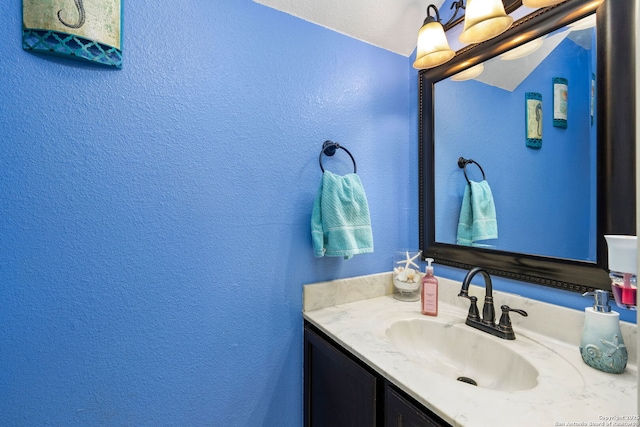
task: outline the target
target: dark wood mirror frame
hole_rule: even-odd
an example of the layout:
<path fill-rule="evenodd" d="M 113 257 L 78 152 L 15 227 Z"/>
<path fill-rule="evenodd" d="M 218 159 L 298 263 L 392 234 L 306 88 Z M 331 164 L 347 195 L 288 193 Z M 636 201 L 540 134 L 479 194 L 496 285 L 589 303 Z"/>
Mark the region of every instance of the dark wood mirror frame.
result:
<path fill-rule="evenodd" d="M 610 289 L 607 266 L 607 249 L 604 234 L 636 235 L 635 144 L 635 12 L 636 1 L 590 0 L 569 0 L 558 5 L 539 10 L 519 20 L 506 32 L 491 40 L 461 49 L 451 61 L 435 68 L 421 71 L 419 75 L 419 163 L 420 246 L 424 257 L 434 258 L 436 263 L 464 269 L 481 266 L 494 275 L 577 292 L 585 292 L 595 289 Z M 435 178 L 433 165 L 434 159 L 434 84 L 463 70 L 593 13 L 594 9 L 597 16 L 597 52 L 596 100 L 598 154 L 597 167 L 597 263 L 587 262 L 439 243 L 435 241 Z"/>

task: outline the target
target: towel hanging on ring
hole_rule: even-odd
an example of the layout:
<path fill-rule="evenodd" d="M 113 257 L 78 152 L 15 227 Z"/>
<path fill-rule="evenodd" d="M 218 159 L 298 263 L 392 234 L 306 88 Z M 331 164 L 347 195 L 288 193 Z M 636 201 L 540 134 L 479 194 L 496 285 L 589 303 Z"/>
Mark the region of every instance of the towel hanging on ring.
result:
<path fill-rule="evenodd" d="M 330 141 L 325 141 L 320 157 L 320 166 L 323 171 L 323 176 L 314 201 L 311 220 L 311 227 L 313 248 L 315 257 L 327 256 L 332 257 L 341 256 L 349 260 L 353 255 L 373 252 L 373 241 L 370 217 L 367 199 L 359 176 L 355 173 L 356 167 L 354 158 L 347 150 L 337 144 Z M 354 173 L 350 173 L 344 176 L 340 176 L 325 170 L 322 165 L 322 154 L 332 155 L 335 153 L 335 148 L 342 148 L 349 154 L 354 164 Z M 332 154 L 324 152 L 328 143 L 336 144 Z"/>
<path fill-rule="evenodd" d="M 457 231 L 457 244 L 468 246 L 472 246 L 478 241 L 498 238 L 498 230 L 496 213 L 494 201 L 491 189 L 485 178 L 484 170 L 478 163 L 471 159 L 465 159 L 461 157 L 458 160 L 458 166 L 464 170 L 465 179 L 467 180 L 463 197 Z M 466 173 L 466 164 L 473 163 L 477 165 L 482 173 L 484 179 L 480 182 L 470 181 Z"/>

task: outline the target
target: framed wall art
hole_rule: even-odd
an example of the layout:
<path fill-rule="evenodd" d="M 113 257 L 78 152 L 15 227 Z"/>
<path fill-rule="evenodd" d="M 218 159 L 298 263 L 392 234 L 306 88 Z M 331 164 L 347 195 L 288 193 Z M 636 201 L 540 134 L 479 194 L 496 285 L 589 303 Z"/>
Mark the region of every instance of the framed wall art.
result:
<path fill-rule="evenodd" d="M 566 129 L 567 127 L 568 105 L 568 82 L 566 78 L 556 77 L 553 80 L 553 94 L 554 98 L 553 103 L 553 126 Z"/>
<path fill-rule="evenodd" d="M 526 146 L 533 148 L 541 148 L 542 140 L 542 94 L 535 92 L 525 92 L 525 120 L 526 142 Z"/>
<path fill-rule="evenodd" d="M 33 52 L 53 55 L 118 68 L 122 67 L 122 42 L 121 38 L 122 16 L 122 0 L 22 0 L 23 18 L 22 45 L 24 50 Z"/>

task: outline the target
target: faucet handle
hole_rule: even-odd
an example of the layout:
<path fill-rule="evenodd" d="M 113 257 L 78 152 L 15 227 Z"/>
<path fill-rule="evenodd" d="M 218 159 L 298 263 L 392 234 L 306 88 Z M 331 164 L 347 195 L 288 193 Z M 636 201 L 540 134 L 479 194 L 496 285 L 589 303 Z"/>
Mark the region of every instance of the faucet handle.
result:
<path fill-rule="evenodd" d="M 468 291 L 469 290 L 463 289 L 462 289 L 458 295 L 458 297 L 461 297 L 469 299 L 471 303 L 468 314 L 468 316 L 467 320 L 471 319 L 476 320 L 480 318 L 479 313 L 479 311 L 477 307 L 477 300 L 478 298 L 474 296 L 469 296 Z"/>
<path fill-rule="evenodd" d="M 512 311 L 517 313 L 525 317 L 529 316 L 527 315 L 529 314 L 525 311 L 521 309 L 515 309 L 511 308 L 507 305 L 503 305 L 502 304 L 501 309 L 503 313 L 507 313 L 507 315 L 509 311 Z"/>
<path fill-rule="evenodd" d="M 498 326 L 500 330 L 507 331 L 513 331 L 512 326 L 509 314 L 510 311 L 515 312 L 523 316 L 527 317 L 528 315 L 526 311 L 519 309 L 515 309 L 511 308 L 507 305 L 501 305 L 502 314 Z"/>

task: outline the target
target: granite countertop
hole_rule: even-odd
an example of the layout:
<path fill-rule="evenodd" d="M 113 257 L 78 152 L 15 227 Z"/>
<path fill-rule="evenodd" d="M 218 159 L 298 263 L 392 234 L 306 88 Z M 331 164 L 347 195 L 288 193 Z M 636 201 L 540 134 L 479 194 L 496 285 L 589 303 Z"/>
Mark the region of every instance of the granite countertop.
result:
<path fill-rule="evenodd" d="M 495 306 L 506 304 L 529 312 L 527 319 L 515 314 L 511 316 L 517 340 L 505 341 L 464 325 L 469 302 L 457 296 L 461 283 L 439 277 L 439 317 L 422 316 L 419 302 L 399 302 L 392 295 L 391 274 L 383 274 L 304 285 L 304 318 L 313 324 L 360 359 L 453 426 L 517 426 L 603 425 L 617 419 L 618 425 L 638 425 L 636 419 L 626 420 L 622 417 L 636 415 L 637 383 L 636 325 L 621 321 L 622 334 L 629 353 L 629 361 L 625 372 L 618 375 L 605 373 L 589 367 L 582 360 L 578 348 L 582 332 L 583 312 L 540 302 L 501 292 L 494 292 Z M 466 328 L 508 347 L 534 364 L 539 373 L 536 387 L 515 391 L 486 389 L 456 381 L 417 363 L 390 341 L 386 331 L 395 320 L 426 319 L 456 328 Z M 480 309 L 484 290 L 472 285 L 469 294 L 478 296 Z"/>

